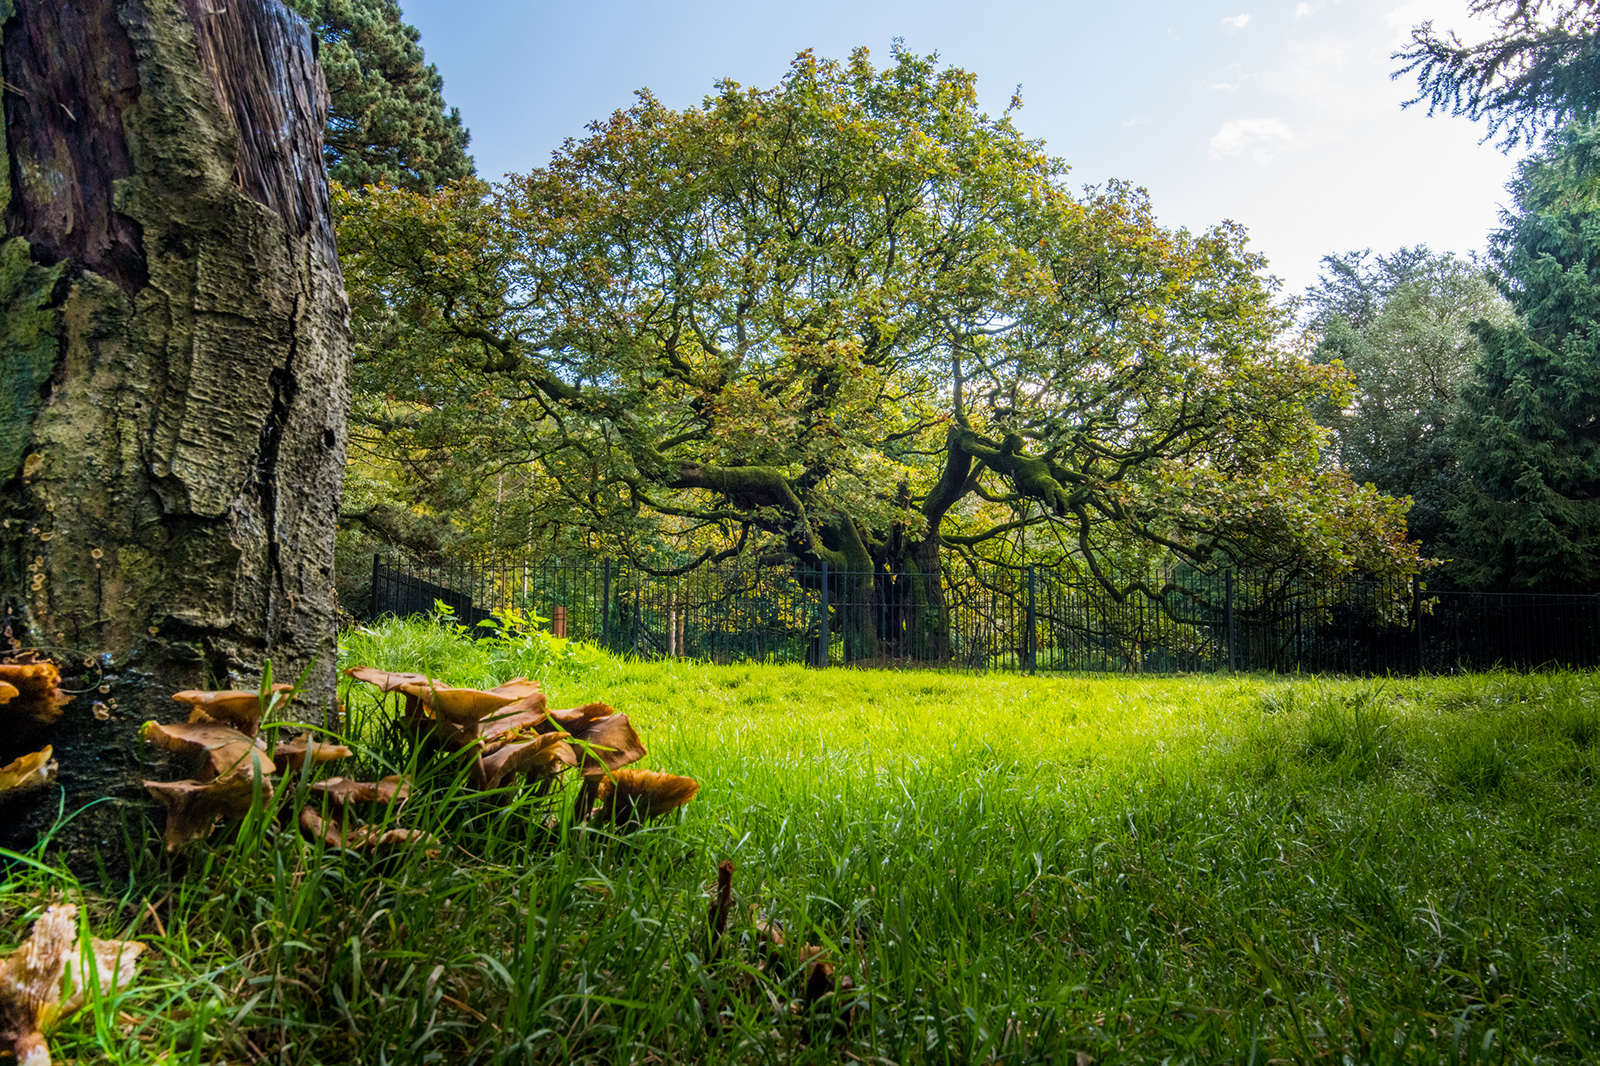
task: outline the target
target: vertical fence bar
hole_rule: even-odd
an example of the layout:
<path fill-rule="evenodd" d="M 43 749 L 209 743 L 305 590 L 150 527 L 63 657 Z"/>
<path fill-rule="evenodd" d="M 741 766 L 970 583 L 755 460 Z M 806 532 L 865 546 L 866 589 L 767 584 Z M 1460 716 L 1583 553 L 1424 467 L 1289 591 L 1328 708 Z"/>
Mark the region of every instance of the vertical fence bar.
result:
<path fill-rule="evenodd" d="M 601 624 L 600 629 L 602 646 L 610 650 L 610 603 L 612 582 L 611 561 L 608 557 L 604 560 L 603 571 L 603 581 L 601 603 Z"/>
<path fill-rule="evenodd" d="M 1029 563 L 1027 575 L 1026 645 L 1027 653 L 1027 672 L 1035 675 L 1037 666 L 1037 627 L 1036 582 L 1035 566 Z"/>
<path fill-rule="evenodd" d="M 1236 671 L 1235 636 L 1234 586 L 1234 575 L 1232 569 L 1225 571 L 1225 618 L 1227 651 L 1226 656 L 1227 670 L 1230 674 Z"/>
<path fill-rule="evenodd" d="M 1424 640 L 1421 609 L 1422 595 L 1420 578 L 1415 575 L 1412 579 L 1412 612 L 1416 633 L 1416 641 L 1418 660 L 1416 675 L 1422 675 L 1425 669 L 1424 652 Z"/>
<path fill-rule="evenodd" d="M 820 635 L 820 647 L 817 666 L 822 667 L 829 667 L 831 656 L 831 625 L 829 599 L 829 565 L 825 559 L 821 564 Z"/>

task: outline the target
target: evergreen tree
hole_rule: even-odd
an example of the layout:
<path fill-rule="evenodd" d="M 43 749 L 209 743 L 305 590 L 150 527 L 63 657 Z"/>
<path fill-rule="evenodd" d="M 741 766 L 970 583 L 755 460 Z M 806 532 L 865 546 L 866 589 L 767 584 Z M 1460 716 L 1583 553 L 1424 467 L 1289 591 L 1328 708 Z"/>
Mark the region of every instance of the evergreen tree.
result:
<path fill-rule="evenodd" d="M 442 79 L 434 66 L 426 64 L 417 29 L 403 22 L 398 0 L 292 0 L 296 9 L 310 21 L 321 41 L 320 58 L 333 102 L 325 137 L 325 156 L 331 178 L 352 189 L 382 182 L 416 192 L 430 192 L 454 180 L 474 173 L 473 162 L 465 150 L 470 138 L 457 109 L 446 110 L 442 95 Z"/>
<path fill-rule="evenodd" d="M 1490 588 L 1600 591 L 1600 297 L 1600 128 L 1578 124 L 1560 133 L 1551 146 L 1524 163 L 1511 188 L 1516 202 L 1496 240 L 1495 257 L 1503 276 L 1502 286 L 1524 324 L 1475 325 L 1484 352 L 1464 393 L 1457 429 L 1462 466 L 1471 474 L 1471 491 L 1453 514 L 1459 526 L 1463 576 L 1472 584 Z"/>
<path fill-rule="evenodd" d="M 1442 112 L 1487 121 L 1488 136 L 1499 136 L 1504 147 L 1535 143 L 1543 133 L 1559 129 L 1565 122 L 1593 117 L 1600 108 L 1600 0 L 1469 0 L 1469 14 L 1494 20 L 1496 30 L 1484 41 L 1467 45 L 1453 32 L 1437 33 L 1430 21 L 1413 28 L 1411 47 L 1393 57 L 1406 63 L 1394 75 L 1416 74 L 1421 94 L 1410 103 L 1427 102 L 1430 114 Z"/>

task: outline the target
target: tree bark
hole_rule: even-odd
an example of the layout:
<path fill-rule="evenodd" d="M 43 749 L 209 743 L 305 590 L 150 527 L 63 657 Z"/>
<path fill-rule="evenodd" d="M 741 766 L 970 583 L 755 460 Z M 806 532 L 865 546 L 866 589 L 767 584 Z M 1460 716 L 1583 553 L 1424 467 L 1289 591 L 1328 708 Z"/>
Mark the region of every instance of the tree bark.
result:
<path fill-rule="evenodd" d="M 0 187 L 5 232 L 0 244 L 0 597 L 9 649 L 33 648 L 62 664 L 73 699 L 54 726 L 30 733 L 0 711 L 0 763 L 49 742 L 61 766 L 56 786 L 0 809 L 0 845 L 25 846 L 63 810 L 76 818 L 56 840 L 77 853 L 116 840 L 120 820 L 149 806 L 136 782 L 145 753 L 136 733 L 142 720 L 181 718 L 170 693 L 190 687 L 254 687 L 268 659 L 278 680 L 306 676 L 302 714 L 334 706 L 333 536 L 345 456 L 349 335 L 320 150 L 328 99 L 306 23 L 274 0 L 0 0 L 7 175 Z"/>

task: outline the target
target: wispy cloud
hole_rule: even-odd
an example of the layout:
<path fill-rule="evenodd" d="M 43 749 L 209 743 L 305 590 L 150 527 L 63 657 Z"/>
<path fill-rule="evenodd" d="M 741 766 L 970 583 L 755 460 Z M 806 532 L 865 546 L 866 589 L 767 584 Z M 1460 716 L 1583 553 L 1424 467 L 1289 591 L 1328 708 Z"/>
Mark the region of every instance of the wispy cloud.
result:
<path fill-rule="evenodd" d="M 1124 120 L 1120 123 L 1124 127 L 1130 127 L 1148 124 L 1149 120 L 1143 116 L 1136 117 Z"/>
<path fill-rule="evenodd" d="M 1238 90 L 1240 86 L 1239 83 L 1213 82 L 1207 84 L 1207 88 L 1214 90 L 1226 92 L 1233 92 Z"/>
<path fill-rule="evenodd" d="M 1297 4 L 1294 14 L 1294 18 L 1299 19 L 1309 17 L 1317 9 L 1313 5 L 1309 3 L 1302 2 Z"/>
<path fill-rule="evenodd" d="M 1242 29 L 1246 27 L 1251 20 L 1251 15 L 1247 13 L 1229 17 L 1225 17 L 1221 19 L 1223 23 L 1237 29 Z"/>
<path fill-rule="evenodd" d="M 1287 124 L 1277 119 L 1235 119 L 1227 122 L 1211 137 L 1209 144 L 1209 157 L 1214 161 L 1237 155 L 1252 147 L 1251 156 L 1258 163 L 1268 163 L 1276 154 L 1275 149 L 1294 141 L 1294 134 Z"/>

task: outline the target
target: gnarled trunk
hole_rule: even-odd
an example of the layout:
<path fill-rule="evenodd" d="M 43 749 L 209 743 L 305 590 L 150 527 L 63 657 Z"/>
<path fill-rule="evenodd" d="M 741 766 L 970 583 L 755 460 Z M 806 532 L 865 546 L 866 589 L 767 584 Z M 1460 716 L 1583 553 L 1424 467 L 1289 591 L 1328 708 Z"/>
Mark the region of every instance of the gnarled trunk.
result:
<path fill-rule="evenodd" d="M 308 26 L 276 0 L 1 0 L 7 177 L 0 185 L 5 230 L 0 259 L 0 598 L 12 647 L 33 647 L 62 663 L 75 697 L 50 729 L 25 734 L 0 705 L 0 763 L 50 742 L 61 766 L 57 785 L 0 813 L 0 842 L 22 846 L 48 824 L 63 797 L 67 813 L 101 799 L 63 840 L 74 846 L 109 840 L 122 804 L 145 803 L 136 781 L 139 722 L 180 717 L 170 692 L 187 687 L 254 686 L 267 659 L 280 680 L 307 674 L 306 714 L 331 704 L 334 695 L 333 534 L 344 460 L 348 349 L 347 311 L 335 251 L 321 151 L 327 99 Z"/>

